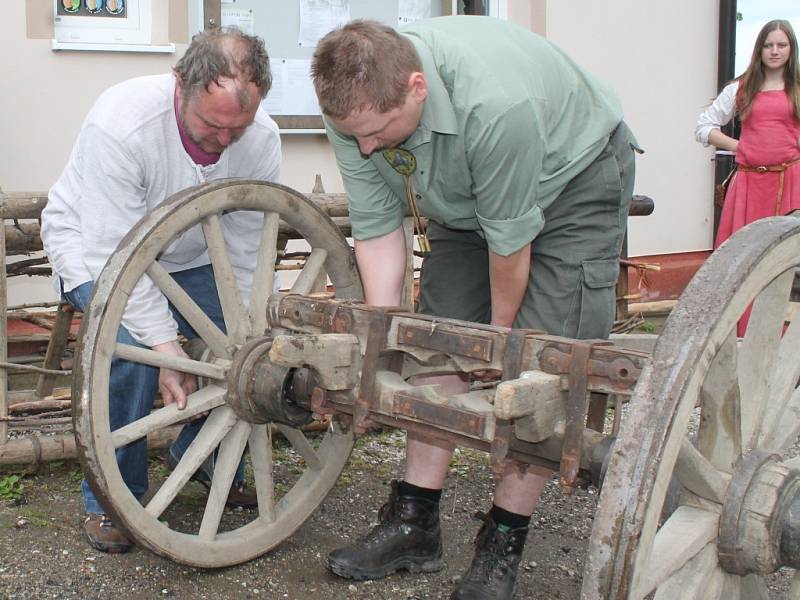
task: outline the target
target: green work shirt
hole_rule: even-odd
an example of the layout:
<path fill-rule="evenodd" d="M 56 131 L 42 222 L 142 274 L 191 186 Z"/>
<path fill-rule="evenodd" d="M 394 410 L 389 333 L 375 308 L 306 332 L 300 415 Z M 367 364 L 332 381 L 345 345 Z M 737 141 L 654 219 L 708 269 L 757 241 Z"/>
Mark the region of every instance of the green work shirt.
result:
<path fill-rule="evenodd" d="M 594 160 L 608 142 L 609 136 L 622 119 L 621 105 L 608 87 L 587 73 L 548 41 L 520 27 L 492 17 L 445 17 L 420 21 L 401 29 L 420 55 L 429 90 L 417 130 L 400 146 L 415 154 L 417 165 L 412 184 L 421 214 L 452 229 L 479 231 L 485 238 L 491 251 L 507 256 L 531 242 L 544 227 L 544 211 L 571 180 Z M 402 174 L 395 172 L 379 151 L 364 158 L 354 137 L 342 135 L 326 122 L 327 130 L 348 195 L 353 236 L 362 241 L 390 233 L 400 227 L 408 209 Z"/>

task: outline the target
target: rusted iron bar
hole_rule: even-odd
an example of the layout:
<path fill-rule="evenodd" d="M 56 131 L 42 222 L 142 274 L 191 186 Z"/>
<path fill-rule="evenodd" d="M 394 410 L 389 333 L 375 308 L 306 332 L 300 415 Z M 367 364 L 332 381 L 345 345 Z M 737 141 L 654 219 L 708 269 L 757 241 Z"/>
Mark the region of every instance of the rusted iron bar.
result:
<path fill-rule="evenodd" d="M 391 322 L 387 325 L 386 351 L 401 351 L 418 359 L 404 363 L 403 377 L 428 373 L 432 370 L 443 372 L 468 372 L 491 369 L 502 370 L 508 328 L 436 318 L 414 313 L 395 312 L 390 315 Z M 371 314 L 376 308 L 341 300 L 312 298 L 288 294 L 276 294 L 269 299 L 268 318 L 271 327 L 280 327 L 311 333 L 351 333 L 363 340 L 367 337 Z M 649 354 L 614 346 L 592 346 L 587 374 L 589 391 L 630 395 Z M 538 333 L 526 332 L 522 362 L 524 370 L 538 370 L 562 376 L 563 387 L 566 391 L 572 350 L 577 340 Z M 441 354 L 441 359 L 434 368 L 421 366 L 421 362 Z"/>

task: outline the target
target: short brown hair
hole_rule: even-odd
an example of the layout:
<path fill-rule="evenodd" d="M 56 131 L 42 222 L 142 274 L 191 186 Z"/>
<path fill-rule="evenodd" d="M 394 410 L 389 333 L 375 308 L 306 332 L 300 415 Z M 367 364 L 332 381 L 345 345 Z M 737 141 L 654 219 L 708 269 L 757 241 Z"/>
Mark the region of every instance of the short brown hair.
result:
<path fill-rule="evenodd" d="M 402 105 L 408 93 L 408 80 L 412 72 L 422 72 L 421 61 L 412 43 L 393 29 L 376 21 L 356 20 L 327 34 L 319 43 L 313 57 L 311 73 L 322 113 L 333 118 L 345 118 L 355 110 L 372 109 L 382 113 Z"/>
<path fill-rule="evenodd" d="M 212 83 L 219 83 L 220 79 L 231 79 L 242 85 L 252 81 L 258 88 L 262 99 L 266 96 L 271 86 L 272 80 L 268 54 L 261 38 L 249 35 L 234 27 L 225 27 L 220 29 L 207 30 L 194 35 L 186 52 L 173 69 L 180 81 L 181 88 L 184 93 L 183 102 L 187 101 L 201 91 L 207 91 Z M 244 108 L 248 95 L 239 89 L 239 100 Z"/>

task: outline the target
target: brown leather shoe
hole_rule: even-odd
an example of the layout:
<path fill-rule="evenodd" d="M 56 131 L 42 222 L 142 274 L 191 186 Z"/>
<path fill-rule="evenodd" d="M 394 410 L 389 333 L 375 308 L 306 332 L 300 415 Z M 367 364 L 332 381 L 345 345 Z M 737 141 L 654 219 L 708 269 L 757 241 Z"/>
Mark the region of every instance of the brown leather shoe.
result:
<path fill-rule="evenodd" d="M 236 508 L 253 509 L 258 507 L 257 495 L 255 489 L 251 488 L 243 482 L 238 484 L 234 483 L 232 485 L 227 498 L 226 507 Z"/>
<path fill-rule="evenodd" d="M 83 528 L 90 545 L 100 551 L 114 554 L 128 552 L 133 548 L 133 544 L 113 523 L 106 515 L 90 513 L 87 517 L 84 523 Z"/>
<path fill-rule="evenodd" d="M 257 508 L 258 504 L 256 492 L 254 489 L 248 487 L 244 482 L 238 483 L 234 482 L 231 486 L 226 502 L 226 506 L 230 508 L 237 508 L 252 509 Z M 213 467 L 209 467 L 209 464 L 214 465 L 207 460 L 200 467 L 189 479 L 198 482 L 210 491 Z M 164 463 L 171 472 L 179 462 L 169 450 L 164 458 Z"/>

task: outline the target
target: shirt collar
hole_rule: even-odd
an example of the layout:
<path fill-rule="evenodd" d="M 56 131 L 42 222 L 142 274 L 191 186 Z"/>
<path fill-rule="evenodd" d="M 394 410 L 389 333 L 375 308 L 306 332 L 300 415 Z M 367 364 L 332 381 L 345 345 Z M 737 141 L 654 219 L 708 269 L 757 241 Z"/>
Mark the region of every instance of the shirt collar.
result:
<path fill-rule="evenodd" d="M 406 36 L 414 45 L 420 57 L 428 86 L 428 95 L 425 101 L 419 125 L 415 131 L 403 146 L 407 148 L 413 148 L 430 141 L 432 133 L 445 134 L 458 134 L 456 117 L 449 94 L 439 75 L 438 71 L 428 48 L 425 44 L 411 36 Z"/>

